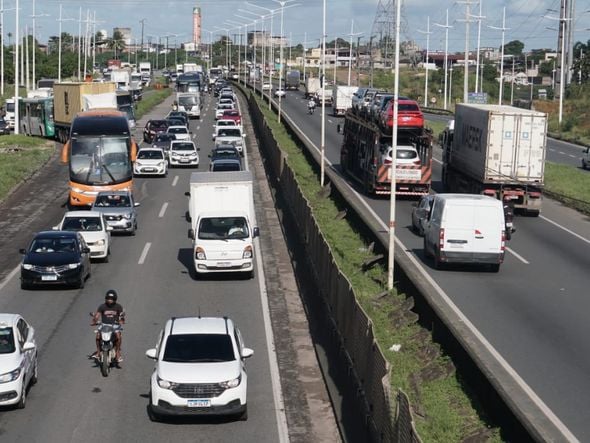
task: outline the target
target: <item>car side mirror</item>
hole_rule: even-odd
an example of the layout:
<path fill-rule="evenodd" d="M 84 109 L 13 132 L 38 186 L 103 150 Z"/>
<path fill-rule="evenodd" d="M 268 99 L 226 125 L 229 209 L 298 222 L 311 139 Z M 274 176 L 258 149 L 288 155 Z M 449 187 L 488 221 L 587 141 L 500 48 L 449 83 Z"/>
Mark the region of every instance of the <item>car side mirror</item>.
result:
<path fill-rule="evenodd" d="M 91 252 L 89 247 L 84 247 L 83 249 L 82 247 L 82 252 L 86 254 L 89 254 Z"/>
<path fill-rule="evenodd" d="M 189 196 L 190 198 L 190 191 L 186 191 L 184 194 L 185 196 Z"/>
<path fill-rule="evenodd" d="M 19 253 L 24 255 L 27 252 L 26 249 L 21 248 L 20 250 L 19 248 Z"/>
<path fill-rule="evenodd" d="M 134 202 L 134 207 L 138 207 L 142 204 L 140 202 Z"/>
<path fill-rule="evenodd" d="M 53 226 L 52 229 L 53 230 L 59 230 L 59 225 L 55 225 L 57 226 Z"/>
<path fill-rule="evenodd" d="M 192 228 L 188 230 L 188 238 L 192 240 L 196 239 L 195 238 L 195 233 L 193 229 Z"/>
<path fill-rule="evenodd" d="M 145 354 L 148 358 L 156 360 L 157 358 L 157 352 L 155 348 L 150 348 L 152 349 L 148 349 Z"/>
<path fill-rule="evenodd" d="M 253 230 L 253 238 L 259 237 L 260 233 L 259 227 L 254 227 Z"/>
<path fill-rule="evenodd" d="M 241 353 L 241 357 L 244 359 L 251 357 L 254 353 L 254 352 L 252 349 L 248 348 L 243 348 Z"/>
<path fill-rule="evenodd" d="M 113 231 L 113 227 L 109 225 L 107 225 L 105 229 L 107 230 L 105 231 Z"/>
<path fill-rule="evenodd" d="M 30 351 L 30 350 L 34 350 L 36 347 L 34 343 L 30 342 L 25 342 L 23 346 L 23 352 Z"/>

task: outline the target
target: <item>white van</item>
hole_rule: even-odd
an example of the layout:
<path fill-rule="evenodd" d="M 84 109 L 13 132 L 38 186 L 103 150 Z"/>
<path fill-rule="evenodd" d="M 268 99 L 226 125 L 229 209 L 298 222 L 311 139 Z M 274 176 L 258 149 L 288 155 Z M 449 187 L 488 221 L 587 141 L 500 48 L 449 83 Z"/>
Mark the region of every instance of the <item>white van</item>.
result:
<path fill-rule="evenodd" d="M 443 263 L 464 263 L 489 264 L 493 272 L 498 272 L 500 265 L 503 261 L 505 252 L 505 223 L 502 202 L 492 197 L 475 194 L 437 194 L 434 199 L 428 220 L 424 223 L 424 249 L 425 255 L 433 257 L 435 269 L 440 269 Z"/>

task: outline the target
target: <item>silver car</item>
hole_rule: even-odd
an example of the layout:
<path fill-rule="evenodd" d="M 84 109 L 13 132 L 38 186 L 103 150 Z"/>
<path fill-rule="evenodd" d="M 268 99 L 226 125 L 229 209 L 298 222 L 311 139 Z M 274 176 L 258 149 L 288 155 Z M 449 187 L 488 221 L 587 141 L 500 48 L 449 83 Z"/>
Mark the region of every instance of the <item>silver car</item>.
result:
<path fill-rule="evenodd" d="M 131 191 L 103 191 L 98 193 L 94 203 L 92 206 L 92 210 L 98 211 L 104 214 L 108 226 L 112 227 L 112 232 L 124 232 L 134 235 L 138 227 L 136 207 L 140 206 L 140 202 L 135 202 Z"/>

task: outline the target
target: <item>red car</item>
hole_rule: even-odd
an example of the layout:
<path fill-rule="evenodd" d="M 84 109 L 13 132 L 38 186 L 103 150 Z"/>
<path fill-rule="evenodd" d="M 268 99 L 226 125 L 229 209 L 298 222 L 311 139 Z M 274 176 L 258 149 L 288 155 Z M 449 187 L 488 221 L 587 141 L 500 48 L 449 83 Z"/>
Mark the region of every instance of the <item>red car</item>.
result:
<path fill-rule="evenodd" d="M 221 118 L 219 119 L 230 119 L 235 121 L 237 125 L 241 125 L 241 116 L 238 110 L 233 109 L 231 110 L 225 110 Z"/>
<path fill-rule="evenodd" d="M 402 130 L 407 129 L 422 129 L 424 126 L 424 117 L 420 108 L 416 101 L 404 99 L 399 99 L 398 104 L 398 128 Z M 385 110 L 381 112 L 379 121 L 382 128 L 385 129 L 391 129 L 393 125 L 393 109 L 394 101 L 390 100 Z"/>

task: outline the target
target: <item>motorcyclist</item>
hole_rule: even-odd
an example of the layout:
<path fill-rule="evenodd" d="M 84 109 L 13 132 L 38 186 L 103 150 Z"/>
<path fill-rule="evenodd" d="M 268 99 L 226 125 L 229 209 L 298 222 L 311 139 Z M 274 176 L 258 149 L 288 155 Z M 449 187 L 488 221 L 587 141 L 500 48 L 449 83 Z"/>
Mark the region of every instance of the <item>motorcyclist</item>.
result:
<path fill-rule="evenodd" d="M 172 105 L 172 109 L 173 111 L 177 111 L 178 109 L 178 102 L 176 101 L 174 101 Z"/>
<path fill-rule="evenodd" d="M 510 196 L 504 196 L 503 201 L 503 206 L 507 235 L 509 239 L 512 233 L 516 231 L 513 224 L 514 212 L 514 205 Z"/>
<path fill-rule="evenodd" d="M 90 326 L 94 326 L 99 323 L 114 324 L 119 324 L 121 325 L 125 323 L 125 313 L 123 307 L 117 303 L 118 296 L 116 291 L 113 289 L 109 289 L 105 295 L 105 302 L 99 306 L 93 316 L 93 320 Z M 117 364 L 123 361 L 121 354 L 122 336 L 120 331 L 115 331 L 115 349 L 116 353 L 115 357 Z M 96 343 L 97 351 L 91 356 L 94 358 L 99 358 L 100 354 L 100 345 L 101 339 L 100 332 L 97 332 L 96 337 Z"/>
<path fill-rule="evenodd" d="M 308 101 L 308 105 L 307 103 L 309 113 L 311 114 L 314 112 L 316 105 L 316 103 L 314 99 L 312 98 Z"/>

